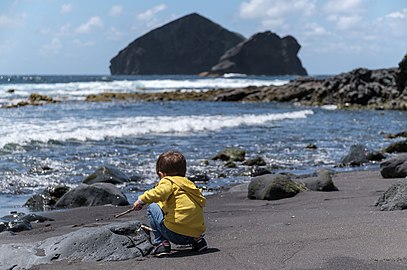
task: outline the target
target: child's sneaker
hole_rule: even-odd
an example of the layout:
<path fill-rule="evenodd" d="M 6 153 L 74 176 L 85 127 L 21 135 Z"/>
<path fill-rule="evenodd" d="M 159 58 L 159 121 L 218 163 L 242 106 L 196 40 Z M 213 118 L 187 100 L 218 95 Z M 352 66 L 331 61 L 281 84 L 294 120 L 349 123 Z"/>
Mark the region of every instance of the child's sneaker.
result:
<path fill-rule="evenodd" d="M 151 253 L 153 255 L 159 257 L 170 254 L 171 250 L 171 246 L 169 241 L 167 240 L 165 240 L 156 246 L 155 247 Z"/>
<path fill-rule="evenodd" d="M 207 249 L 207 243 L 205 239 L 204 239 L 203 236 L 200 237 L 196 239 L 194 239 L 193 246 L 193 250 L 198 251 L 199 251 L 199 252 Z"/>

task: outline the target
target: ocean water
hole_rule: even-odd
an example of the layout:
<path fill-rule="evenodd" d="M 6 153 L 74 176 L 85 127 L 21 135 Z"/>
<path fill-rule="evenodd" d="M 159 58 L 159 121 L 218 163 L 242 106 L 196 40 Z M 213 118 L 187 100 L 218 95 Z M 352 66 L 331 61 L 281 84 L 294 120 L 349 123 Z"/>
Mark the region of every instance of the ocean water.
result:
<path fill-rule="evenodd" d="M 316 107 L 304 107 L 293 104 L 274 103 L 170 102 L 148 102 L 120 101 L 101 103 L 89 103 L 84 101 L 87 94 L 97 94 L 105 91 L 124 92 L 169 91 L 179 90 L 188 91 L 202 91 L 222 87 L 243 87 L 251 85 L 280 85 L 288 82 L 293 77 L 253 77 L 230 74 L 220 78 L 205 78 L 190 76 L 0 76 L 0 106 L 12 104 L 25 99 L 32 93 L 47 95 L 64 102 L 39 106 L 28 106 L 10 109 L 0 108 L 0 217 L 13 210 L 29 212 L 20 206 L 31 196 L 52 184 L 65 184 L 72 187 L 76 186 L 87 176 L 103 165 L 115 166 L 135 181 L 121 187 L 131 203 L 144 190 L 151 187 L 157 179 L 155 172 L 155 160 L 162 151 L 173 149 L 183 152 L 188 162 L 188 176 L 206 174 L 210 180 L 199 184 L 208 193 L 217 191 L 228 185 L 250 181 L 250 167 L 239 164 L 238 168 L 225 168 L 223 161 L 212 161 L 212 157 L 226 147 L 238 147 L 245 150 L 247 158 L 264 157 L 269 170 L 296 174 L 311 173 L 320 168 L 334 168 L 342 157 L 347 154 L 351 145 L 360 142 L 375 151 L 393 142 L 383 137 L 384 133 L 396 133 L 407 129 L 407 111 L 336 110 L 334 106 Z M 364 169 L 378 167 L 377 163 L 361 168 L 343 168 L 339 170 Z M 307 144 L 315 144 L 318 148 L 314 150 L 306 150 Z"/>

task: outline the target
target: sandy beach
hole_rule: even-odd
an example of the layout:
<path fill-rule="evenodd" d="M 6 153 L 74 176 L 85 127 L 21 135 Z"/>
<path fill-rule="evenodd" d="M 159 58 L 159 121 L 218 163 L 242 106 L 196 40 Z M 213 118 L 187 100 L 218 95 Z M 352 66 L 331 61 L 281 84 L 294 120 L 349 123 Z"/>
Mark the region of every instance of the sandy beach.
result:
<path fill-rule="evenodd" d="M 334 183 L 339 188 L 339 192 L 303 192 L 292 198 L 273 201 L 247 200 L 247 185 L 236 186 L 226 191 L 209 197 L 205 211 L 207 228 L 206 237 L 209 247 L 207 251 L 199 254 L 180 248 L 171 256 L 164 258 L 146 257 L 124 261 L 108 262 L 56 261 L 48 265 L 35 266 L 31 269 L 257 269 L 394 269 L 407 269 L 407 251 L 404 246 L 407 241 L 407 216 L 404 211 L 380 211 L 374 204 L 376 200 L 391 184 L 400 179 L 383 179 L 378 170 L 358 172 L 340 173 L 333 176 Z M 56 212 L 46 212 L 46 216 L 53 217 L 55 221 L 33 224 L 33 230 L 21 232 L 14 236 L 2 236 L 1 243 L 20 243 L 35 242 L 85 227 L 99 226 L 115 222 L 129 221 L 133 219 L 146 222 L 146 209 L 115 219 L 114 215 L 127 209 L 127 207 L 103 206 L 105 207 L 79 208 Z M 178 248 L 173 244 L 173 250 Z"/>

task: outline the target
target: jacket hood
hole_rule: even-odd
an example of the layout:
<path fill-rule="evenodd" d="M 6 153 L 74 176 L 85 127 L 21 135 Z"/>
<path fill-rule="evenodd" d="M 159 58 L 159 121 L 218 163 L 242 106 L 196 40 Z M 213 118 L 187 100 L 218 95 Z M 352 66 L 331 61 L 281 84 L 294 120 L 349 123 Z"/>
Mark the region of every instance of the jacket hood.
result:
<path fill-rule="evenodd" d="M 168 177 L 164 178 L 167 179 L 179 186 L 182 189 L 199 205 L 202 207 L 204 207 L 206 203 L 206 199 L 202 194 L 200 190 L 196 186 L 193 182 L 188 179 L 184 177 L 178 176 L 172 176 Z"/>

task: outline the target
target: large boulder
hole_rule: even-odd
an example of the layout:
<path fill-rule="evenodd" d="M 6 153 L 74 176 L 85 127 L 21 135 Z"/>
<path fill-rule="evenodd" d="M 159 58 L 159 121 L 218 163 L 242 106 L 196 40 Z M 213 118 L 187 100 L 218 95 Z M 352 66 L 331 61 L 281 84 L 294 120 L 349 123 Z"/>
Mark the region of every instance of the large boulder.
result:
<path fill-rule="evenodd" d="M 223 54 L 218 63 L 212 67 L 210 72 L 214 74 L 237 73 L 241 73 L 251 75 L 285 75 L 289 74 L 300 75 L 308 75 L 297 55 L 300 46 L 294 37 L 290 36 L 282 38 L 269 31 L 260 33 L 257 33 L 247 40 L 243 41 Z"/>
<path fill-rule="evenodd" d="M 196 13 L 192 13 L 171 22 L 153 30 L 137 39 L 131 43 L 110 61 L 110 70 L 112 75 L 116 75 L 123 74 L 127 75 L 146 74 L 198 74 L 201 72 L 209 70 L 219 59 L 224 52 L 245 39 L 241 35 L 229 31 L 219 25 Z"/>
<path fill-rule="evenodd" d="M 53 219 L 35 214 L 31 213 L 32 214 L 17 213 L 15 214 L 11 214 L 0 218 L 0 232 L 6 231 L 17 232 L 23 231 L 26 230 L 31 230 L 32 228 L 31 222 L 36 222 L 53 221 Z"/>
<path fill-rule="evenodd" d="M 102 183 L 121 184 L 128 182 L 129 182 L 130 178 L 125 174 L 116 168 L 114 167 L 105 165 L 99 168 L 93 173 L 85 178 L 82 182 L 86 184 Z"/>
<path fill-rule="evenodd" d="M 27 207 L 32 211 L 41 211 L 48 210 L 53 207 L 56 203 L 65 193 L 69 191 L 70 188 L 64 185 L 50 185 L 41 192 L 30 197 L 23 206 Z"/>
<path fill-rule="evenodd" d="M 224 149 L 220 152 L 215 155 L 212 159 L 214 160 L 233 161 L 244 161 L 246 152 L 240 148 L 230 147 L 231 148 L 226 148 Z"/>
<path fill-rule="evenodd" d="M 375 203 L 375 206 L 378 206 L 383 211 L 402 210 L 407 208 L 407 180 L 402 180 L 397 182 L 392 185 L 379 197 Z"/>
<path fill-rule="evenodd" d="M 384 159 L 384 155 L 378 152 L 374 152 L 369 150 L 365 145 L 360 144 L 356 144 L 351 146 L 348 154 L 341 159 L 340 164 L 340 165 L 345 166 L 359 166 L 363 164 L 367 163 L 370 161 L 379 161 L 383 159 Z"/>
<path fill-rule="evenodd" d="M 390 145 L 384 149 L 385 152 L 390 153 L 398 153 L 407 152 L 407 140 L 403 140 L 405 141 L 401 141 L 395 142 Z"/>
<path fill-rule="evenodd" d="M 292 197 L 299 193 L 299 192 L 305 188 L 300 184 L 293 181 L 291 179 L 288 175 L 278 174 L 274 175 L 270 174 L 253 177 L 248 187 L 248 199 L 267 200 L 277 200 Z"/>
<path fill-rule="evenodd" d="M 407 177 L 407 154 L 402 154 L 395 156 L 384 161 L 380 164 L 380 168 L 381 174 L 384 178 L 402 178 Z"/>
<path fill-rule="evenodd" d="M 63 235 L 49 238 L 39 242 L 26 243 L 0 244 L 0 269 L 38 269 L 32 266 L 43 264 L 48 264 L 57 261 L 65 260 L 70 261 L 86 261 L 95 262 L 127 260 L 144 256 L 148 254 L 152 248 L 149 237 L 140 227 L 141 223 L 136 221 L 117 224 L 112 224 L 101 227 L 85 228 Z"/>
<path fill-rule="evenodd" d="M 333 191 L 338 191 L 338 189 L 335 185 L 332 179 L 332 172 L 329 172 L 331 171 L 324 169 L 322 169 L 317 171 L 317 175 L 318 176 L 314 177 L 305 178 L 302 182 L 305 186 L 307 188 L 310 190 L 315 191 L 326 191 L 324 192 Z"/>
<path fill-rule="evenodd" d="M 112 184 L 108 183 L 96 183 L 91 185 L 81 184 L 77 187 L 71 190 L 65 194 L 59 199 L 55 205 L 56 208 L 70 208 L 86 206 L 93 206 L 110 204 L 115 205 L 130 205 L 124 193 Z"/>

